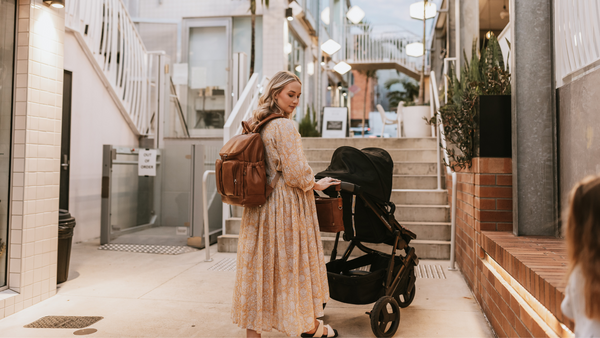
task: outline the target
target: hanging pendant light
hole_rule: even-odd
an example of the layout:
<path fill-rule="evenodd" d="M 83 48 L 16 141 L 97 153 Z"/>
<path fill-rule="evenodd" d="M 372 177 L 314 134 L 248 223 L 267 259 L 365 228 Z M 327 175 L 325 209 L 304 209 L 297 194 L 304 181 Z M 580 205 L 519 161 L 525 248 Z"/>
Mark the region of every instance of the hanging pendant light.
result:
<path fill-rule="evenodd" d="M 504 20 L 505 18 L 509 17 L 509 13 L 506 8 L 506 4 L 504 3 L 503 9 L 500 13 L 500 18 Z"/>

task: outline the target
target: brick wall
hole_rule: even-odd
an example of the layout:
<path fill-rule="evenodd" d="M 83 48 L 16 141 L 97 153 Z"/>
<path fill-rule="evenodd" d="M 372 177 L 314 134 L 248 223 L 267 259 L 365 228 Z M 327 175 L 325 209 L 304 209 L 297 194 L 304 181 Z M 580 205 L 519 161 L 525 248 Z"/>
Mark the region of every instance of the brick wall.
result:
<path fill-rule="evenodd" d="M 456 245 L 457 249 L 456 256 L 457 264 L 461 266 L 468 284 L 472 287 L 474 282 L 474 266 L 477 258 L 476 237 L 481 231 L 507 231 L 512 230 L 512 162 L 511 158 L 474 158 L 470 168 L 457 172 L 457 203 L 456 226 Z"/>
<path fill-rule="evenodd" d="M 457 172 L 456 256 L 456 262 L 469 286 L 498 337 L 572 337 L 571 333 L 559 324 L 563 323 L 572 330 L 574 324 L 560 313 L 560 303 L 564 297 L 564 274 L 566 270 L 566 261 L 564 243 L 560 238 L 519 237 L 512 235 L 512 160 L 508 158 L 474 158 L 471 167 Z M 451 178 L 447 177 L 447 182 L 451 182 Z"/>
<path fill-rule="evenodd" d="M 369 118 L 369 113 L 372 111 L 376 111 L 374 99 L 374 90 L 377 83 L 377 78 L 370 78 L 368 89 L 366 81 L 367 79 L 365 72 L 361 72 L 353 70 L 352 72 L 354 77 L 354 85 L 361 89 L 351 98 L 351 120 L 362 120 L 365 104 L 365 92 L 367 96 L 366 107 L 366 114 L 365 118 L 367 122 Z"/>

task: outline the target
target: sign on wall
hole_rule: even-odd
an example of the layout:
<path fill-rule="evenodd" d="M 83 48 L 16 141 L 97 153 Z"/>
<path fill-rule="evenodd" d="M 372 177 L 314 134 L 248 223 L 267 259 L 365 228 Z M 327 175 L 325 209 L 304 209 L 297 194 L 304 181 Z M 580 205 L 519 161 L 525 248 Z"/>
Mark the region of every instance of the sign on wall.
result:
<path fill-rule="evenodd" d="M 156 176 L 156 163 L 157 153 L 156 149 L 146 149 L 144 150 L 139 150 L 138 161 L 138 176 Z"/>
<path fill-rule="evenodd" d="M 322 138 L 342 138 L 346 137 L 347 129 L 348 111 L 346 107 L 324 107 L 323 122 Z"/>

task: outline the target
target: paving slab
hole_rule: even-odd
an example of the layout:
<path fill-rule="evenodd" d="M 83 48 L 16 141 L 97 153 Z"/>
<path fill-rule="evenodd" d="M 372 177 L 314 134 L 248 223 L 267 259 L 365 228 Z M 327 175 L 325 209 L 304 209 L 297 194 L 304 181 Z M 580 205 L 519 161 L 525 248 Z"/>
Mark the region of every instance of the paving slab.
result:
<path fill-rule="evenodd" d="M 95 337 L 244 337 L 246 332 L 230 322 L 230 311 L 235 275 L 235 271 L 214 271 L 210 269 L 223 260 L 235 260 L 235 253 L 218 253 L 215 244 L 210 248 L 214 262 L 204 262 L 205 250 L 178 255 L 165 255 L 106 251 L 97 250 L 98 242 L 74 244 L 71 259 L 70 279 L 59 287 L 57 295 L 17 313 L 0 320 L 0 337 L 72 337 L 76 329 L 31 329 L 23 326 L 47 315 L 100 316 L 105 318 L 90 326 L 98 331 L 89 335 Z M 409 307 L 401 310 L 401 323 L 395 337 L 494 337 L 493 333 L 459 272 L 447 271 L 448 261 L 428 261 L 422 260 L 420 264 L 443 265 L 446 279 L 418 278 L 416 298 Z M 374 337 L 366 311 L 370 311 L 373 305 L 350 305 L 331 300 L 327 305 L 325 320 L 340 332 L 340 337 Z M 275 331 L 264 333 L 262 337 L 286 337 Z"/>

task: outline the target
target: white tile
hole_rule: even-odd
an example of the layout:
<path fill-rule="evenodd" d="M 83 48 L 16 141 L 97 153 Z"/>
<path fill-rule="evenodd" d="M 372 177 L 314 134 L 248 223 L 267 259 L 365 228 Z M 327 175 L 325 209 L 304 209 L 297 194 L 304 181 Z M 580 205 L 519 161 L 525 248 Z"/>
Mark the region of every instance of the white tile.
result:
<path fill-rule="evenodd" d="M 10 273 L 20 273 L 21 271 L 21 259 L 10 259 Z"/>
<path fill-rule="evenodd" d="M 12 287 L 20 287 L 21 285 L 21 274 L 19 273 L 10 273 L 9 276 L 9 286 Z M 12 301 L 14 302 L 14 298 Z"/>
<path fill-rule="evenodd" d="M 34 281 L 34 270 L 30 270 L 32 271 L 27 271 L 23 273 L 23 286 L 25 286 L 32 285 Z"/>
<path fill-rule="evenodd" d="M 15 216 L 11 216 L 11 229 L 22 229 L 23 225 L 23 217 L 18 215 L 13 215 Z"/>
<path fill-rule="evenodd" d="M 29 272 L 29 271 L 33 272 L 35 262 L 34 264 L 35 255 L 30 257 L 28 257 L 24 258 L 24 270 L 25 272 Z"/>
<path fill-rule="evenodd" d="M 8 257 L 15 258 L 21 258 L 22 256 L 22 246 L 19 244 L 11 244 L 10 247 L 10 256 Z"/>
<path fill-rule="evenodd" d="M 42 281 L 43 280 L 42 275 L 42 268 L 37 268 L 33 270 L 34 281 L 34 295 L 36 295 L 35 289 L 36 289 L 35 285 Z"/>

